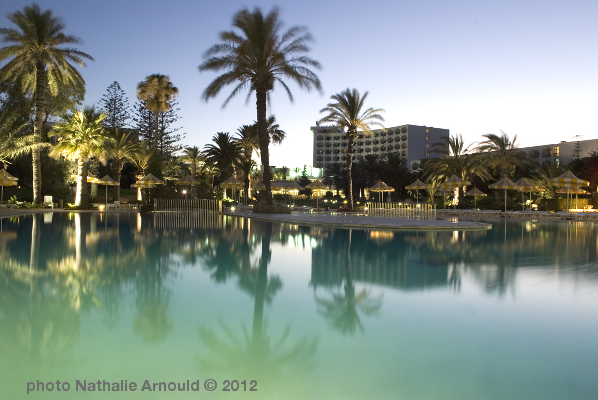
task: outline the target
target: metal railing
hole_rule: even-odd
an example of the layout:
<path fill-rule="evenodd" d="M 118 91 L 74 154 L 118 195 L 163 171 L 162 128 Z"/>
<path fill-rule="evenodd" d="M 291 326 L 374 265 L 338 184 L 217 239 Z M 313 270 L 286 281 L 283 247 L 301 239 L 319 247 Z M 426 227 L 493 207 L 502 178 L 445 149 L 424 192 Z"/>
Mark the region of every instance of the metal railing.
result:
<path fill-rule="evenodd" d="M 436 219 L 436 204 L 426 204 L 428 203 L 420 204 L 392 203 L 383 203 L 367 202 L 366 205 L 365 215 L 375 217 L 393 217 L 406 218 L 429 219 Z"/>
<path fill-rule="evenodd" d="M 222 200 L 204 199 L 154 199 L 154 211 L 186 211 L 191 212 L 200 211 L 217 213 L 222 212 Z"/>

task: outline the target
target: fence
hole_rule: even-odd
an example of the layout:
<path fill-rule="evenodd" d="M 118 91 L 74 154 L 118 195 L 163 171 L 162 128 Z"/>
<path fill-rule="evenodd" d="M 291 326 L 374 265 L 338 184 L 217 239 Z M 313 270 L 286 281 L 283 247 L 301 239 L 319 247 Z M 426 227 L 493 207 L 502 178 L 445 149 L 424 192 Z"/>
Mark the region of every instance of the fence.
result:
<path fill-rule="evenodd" d="M 381 203 L 367 202 L 365 213 L 367 216 L 378 217 L 393 217 L 406 218 L 429 219 L 436 219 L 436 204 L 416 204 L 394 203 Z"/>
<path fill-rule="evenodd" d="M 196 211 L 213 212 L 215 213 L 222 212 L 222 200 L 204 199 L 154 199 L 154 211 Z"/>

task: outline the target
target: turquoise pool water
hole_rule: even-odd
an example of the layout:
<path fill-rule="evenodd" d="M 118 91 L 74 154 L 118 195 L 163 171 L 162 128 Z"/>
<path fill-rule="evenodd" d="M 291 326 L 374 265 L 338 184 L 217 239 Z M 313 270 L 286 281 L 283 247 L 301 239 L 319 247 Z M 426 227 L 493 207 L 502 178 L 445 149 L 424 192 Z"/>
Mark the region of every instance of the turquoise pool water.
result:
<path fill-rule="evenodd" d="M 75 399 L 199 398 L 312 399 L 595 399 L 598 392 L 598 305 L 597 228 L 595 224 L 570 222 L 494 221 L 491 231 L 469 232 L 387 232 L 314 228 L 203 214 L 108 214 L 47 213 L 0 220 L 0 399 L 38 398 Z M 207 379 L 215 379 L 217 389 L 210 393 L 203 387 Z"/>

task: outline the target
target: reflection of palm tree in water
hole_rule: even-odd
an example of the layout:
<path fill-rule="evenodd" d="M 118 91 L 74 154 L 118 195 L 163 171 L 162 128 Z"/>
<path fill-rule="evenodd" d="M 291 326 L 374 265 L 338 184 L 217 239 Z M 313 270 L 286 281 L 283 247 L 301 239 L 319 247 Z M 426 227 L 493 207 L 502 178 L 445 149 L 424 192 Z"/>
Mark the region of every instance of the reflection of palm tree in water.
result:
<path fill-rule="evenodd" d="M 164 280 L 169 272 L 169 268 L 167 264 L 167 260 L 162 260 L 158 258 L 153 263 L 148 261 L 148 265 L 144 265 L 144 270 L 137 279 L 137 297 L 136 301 L 137 309 L 137 313 L 133 320 L 133 331 L 141 336 L 144 341 L 151 343 L 162 341 L 173 328 L 174 324 L 167 313 L 170 294 L 168 287 L 164 284 Z"/>
<path fill-rule="evenodd" d="M 283 286 L 278 276 L 274 276 L 268 279 L 267 268 L 271 258 L 270 244 L 272 233 L 272 224 L 267 224 L 262 239 L 262 251 L 258 269 L 252 268 L 242 272 L 239 283 L 240 287 L 255 297 L 252 330 L 251 334 L 244 326 L 242 337 L 238 337 L 223 321 L 219 320 L 224 336 L 209 328 L 201 327 L 199 331 L 200 338 L 209 353 L 198 356 L 197 361 L 200 369 L 210 373 L 221 373 L 227 376 L 249 376 L 260 382 L 268 383 L 268 388 L 273 389 L 277 383 L 288 385 L 291 381 L 298 386 L 298 391 L 302 387 L 301 380 L 291 370 L 300 372 L 310 369 L 312 359 L 317 349 L 317 338 L 310 339 L 305 337 L 289 347 L 285 346 L 290 334 L 290 327 L 287 326 L 279 340 L 273 343 L 266 331 L 264 320 L 264 302 L 271 302 L 275 294 Z"/>
<path fill-rule="evenodd" d="M 344 289 L 344 295 L 340 293 L 333 293 L 331 300 L 321 298 L 316 295 L 315 298 L 319 308 L 318 312 L 322 314 L 329 322 L 331 327 L 340 331 L 344 334 L 354 334 L 357 329 L 364 332 L 358 310 L 362 312 L 365 316 L 375 315 L 380 313 L 382 303 L 381 296 L 374 298 L 369 297 L 370 291 L 364 288 L 360 292 L 356 294 L 353 279 L 351 256 L 351 248 L 352 230 L 349 231 L 348 245 L 346 255 L 345 271 L 346 283 Z"/>

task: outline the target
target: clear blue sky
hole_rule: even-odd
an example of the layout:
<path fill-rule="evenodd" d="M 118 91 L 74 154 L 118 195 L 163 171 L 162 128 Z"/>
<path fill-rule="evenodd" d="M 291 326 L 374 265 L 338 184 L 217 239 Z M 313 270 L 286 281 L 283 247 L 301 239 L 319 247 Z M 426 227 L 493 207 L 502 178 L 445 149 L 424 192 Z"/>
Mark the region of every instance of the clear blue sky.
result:
<path fill-rule="evenodd" d="M 231 91 L 227 90 L 207 104 L 199 97 L 216 74 L 197 72 L 203 53 L 218 40 L 218 33 L 231 27 L 232 15 L 243 6 L 259 6 L 265 11 L 279 3 L 285 25 L 306 25 L 315 38 L 310 55 L 324 66 L 319 74 L 325 94 L 307 93 L 290 84 L 296 101 L 291 104 L 280 88 L 276 88 L 268 111 L 274 114 L 289 138 L 281 146 L 271 146 L 271 165 L 310 165 L 312 161 L 312 137 L 309 129 L 321 115 L 318 111 L 328 103 L 330 96 L 348 87 L 369 92 L 367 106 L 385 109 L 386 126 L 413 124 L 449 128 L 452 134 L 462 133 L 467 143 L 480 140 L 483 134 L 504 131 L 523 146 L 569 140 L 576 134 L 584 135 L 584 139 L 598 138 L 596 122 L 598 97 L 598 0 L 525 1 L 443 0 L 396 1 L 312 0 L 278 3 L 261 1 L 250 3 L 231 0 L 211 1 L 182 0 L 160 1 L 103 1 L 39 0 L 40 8 L 53 10 L 66 24 L 65 32 L 82 38 L 84 42 L 79 48 L 96 58 L 82 71 L 87 87 L 86 104 L 97 103 L 113 80 L 119 82 L 133 105 L 136 84 L 152 73 L 168 74 L 179 89 L 180 123 L 187 135 L 185 145 L 204 146 L 217 131 L 234 132 L 240 126 L 255 121 L 255 103 L 253 98 L 245 105 L 246 94 L 235 99 L 223 110 L 220 106 Z M 11 26 L 5 15 L 32 3 L 28 1 L 13 0 L 0 2 L 0 26 Z"/>

